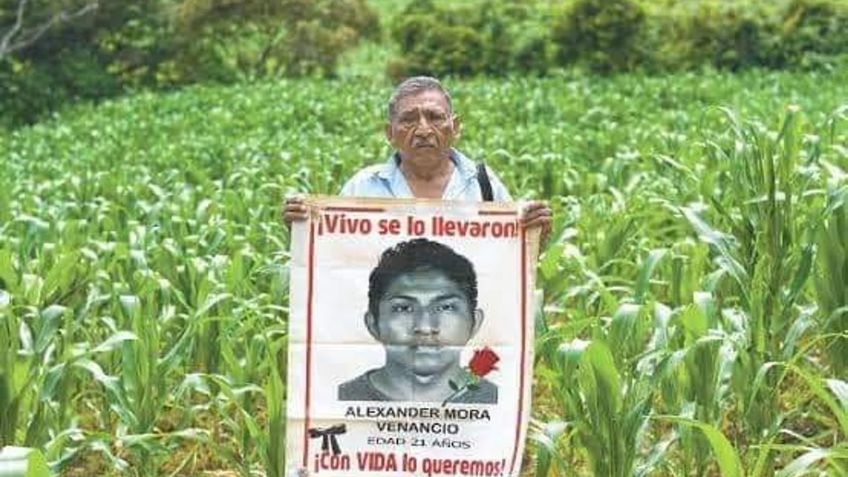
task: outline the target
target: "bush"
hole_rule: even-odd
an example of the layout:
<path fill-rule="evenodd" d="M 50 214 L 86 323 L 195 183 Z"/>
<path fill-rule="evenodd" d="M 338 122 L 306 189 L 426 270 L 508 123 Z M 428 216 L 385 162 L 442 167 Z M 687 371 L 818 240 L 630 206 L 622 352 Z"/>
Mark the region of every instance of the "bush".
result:
<path fill-rule="evenodd" d="M 4 112 L 0 121 L 5 128 L 35 121 L 47 112 L 58 108 L 65 103 L 71 101 L 109 97 L 123 91 L 119 82 L 112 70 L 112 53 L 100 41 L 99 35 L 106 29 L 120 29 L 129 17 L 129 8 L 115 4 L 121 2 L 102 2 L 97 10 L 72 22 L 57 24 L 30 46 L 5 57 L 0 63 L 0 107 Z M 84 2 L 50 0 L 32 4 L 25 12 L 25 27 L 32 29 L 44 24 L 57 12 L 64 7 L 66 11 L 76 11 Z M 8 14 L 16 9 L 17 2 L 9 0 L 0 0 L 0 31 L 9 31 L 13 18 Z M 142 8 L 147 1 L 138 1 Z"/>
<path fill-rule="evenodd" d="M 390 62 L 387 69 L 389 76 L 395 79 L 417 74 L 469 76 L 482 74 L 498 76 L 520 69 L 525 73 L 543 73 L 549 66 L 549 41 L 540 25 L 544 10 L 534 1 L 518 4 L 492 0 L 458 6 L 446 7 L 437 6 L 430 0 L 415 0 L 409 4 L 393 25 L 391 37 L 398 44 L 401 56 Z"/>
<path fill-rule="evenodd" d="M 682 37 L 668 36 L 665 41 L 678 45 L 681 54 L 674 56 L 672 61 L 663 61 L 674 69 L 685 69 L 707 65 L 722 69 L 737 70 L 754 66 L 768 66 L 768 51 L 775 34 L 776 22 L 772 11 L 748 5 L 724 5 L 707 3 L 699 6 L 693 15 L 683 23 Z"/>
<path fill-rule="evenodd" d="M 177 66 L 182 66 L 183 75 L 190 77 L 200 72 L 200 78 L 191 82 L 198 82 L 216 76 L 214 69 L 224 73 L 220 76 L 227 81 L 240 79 L 273 76 L 334 75 L 339 56 L 357 44 L 361 38 L 376 38 L 380 33 L 379 18 L 364 0 L 249 0 L 238 2 L 231 0 L 185 0 L 177 16 L 178 37 L 184 39 L 177 50 Z M 204 72 L 208 64 L 213 71 Z"/>
<path fill-rule="evenodd" d="M 645 59 L 644 68 L 654 71 L 667 71 L 693 69 L 707 66 L 735 71 L 755 67 L 778 69 L 815 68 L 830 65 L 839 55 L 848 53 L 848 6 L 834 2 L 818 0 L 795 0 L 787 4 L 725 4 L 705 2 L 690 10 L 682 8 L 671 9 L 649 16 L 645 33 L 640 41 L 650 53 Z"/>
<path fill-rule="evenodd" d="M 399 23 L 393 34 L 405 55 L 389 64 L 389 75 L 398 78 L 405 76 L 427 74 L 436 76 L 450 74 L 465 76 L 482 73 L 484 64 L 484 42 L 482 36 L 468 26 L 447 24 L 434 16 L 424 15 L 410 15 Z"/>
<path fill-rule="evenodd" d="M 813 68 L 832 64 L 834 56 L 848 54 L 848 6 L 843 2 L 815 0 L 793 0 L 782 17 L 779 47 L 776 52 L 776 66 L 783 67 Z"/>
<path fill-rule="evenodd" d="M 139 0 L 134 2 L 101 1 L 95 13 L 52 29 L 33 45 L 0 62 L 0 106 L 5 112 L 3 120 L 6 126 L 32 122 L 69 101 L 100 99 L 138 88 L 169 88 L 198 83 L 228 83 L 269 76 L 333 75 L 340 55 L 357 44 L 360 38 L 373 38 L 381 34 L 377 14 L 362 0 Z M 81 0 L 43 0 L 30 6 L 33 22 L 43 21 L 59 8 Z M 0 32 L 13 23 L 17 0 L 0 0 Z"/>
<path fill-rule="evenodd" d="M 635 41 L 641 33 L 646 17 L 642 7 L 632 0 L 578 0 L 557 19 L 552 32 L 553 41 L 558 47 L 557 58 L 561 65 L 584 64 L 594 72 L 607 73 L 632 70 L 642 62 L 642 54 L 639 50 Z"/>
<path fill-rule="evenodd" d="M 839 55 L 848 53 L 848 4 L 831 0 L 783 0 L 777 3 L 743 1 L 737 2 L 706 1 L 694 2 L 670 0 L 660 5 L 642 0 L 590 0 L 562 1 L 552 9 L 544 2 L 527 1 L 516 5 L 511 2 L 490 0 L 446 7 L 429 0 L 414 0 L 393 24 L 392 39 L 398 44 L 401 56 L 388 65 L 388 75 L 395 79 L 413 74 L 500 75 L 512 72 L 542 74 L 553 68 L 578 66 L 602 74 L 636 70 L 657 73 L 708 68 L 736 71 L 756 67 L 780 69 L 830 67 Z"/>

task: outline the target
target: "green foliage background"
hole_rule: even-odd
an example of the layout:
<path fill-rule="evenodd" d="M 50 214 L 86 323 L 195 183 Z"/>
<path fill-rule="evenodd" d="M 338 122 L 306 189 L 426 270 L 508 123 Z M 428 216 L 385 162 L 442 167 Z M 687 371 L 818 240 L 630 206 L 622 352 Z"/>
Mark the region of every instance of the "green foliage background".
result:
<path fill-rule="evenodd" d="M 445 4 L 430 0 L 412 0 L 392 25 L 393 36 L 400 48 L 400 57 L 389 64 L 388 73 L 395 78 L 417 73 L 472 75 L 479 74 L 500 75 L 513 71 L 542 73 L 557 68 L 583 68 L 603 74 L 637 70 L 652 73 L 697 69 L 707 67 L 734 70 L 756 67 L 779 69 L 810 69 L 831 67 L 835 58 L 848 52 L 848 4 L 842 1 L 821 0 L 781 0 L 773 2 L 672 0 L 663 2 L 644 2 L 636 0 L 596 0 L 503 2 L 492 0 L 453 4 Z M 435 51 L 449 53 L 434 56 Z"/>
<path fill-rule="evenodd" d="M 369 66 L 355 73 L 395 80 L 414 74 L 465 76 L 502 76 L 516 73 L 542 75 L 561 69 L 583 69 L 606 74 L 637 70 L 653 74 L 708 68 L 736 70 L 757 67 L 776 69 L 833 69 L 848 50 L 848 5 L 842 0 L 778 0 L 774 2 L 666 0 L 660 3 L 637 0 L 529 0 L 518 2 L 499 0 L 467 0 L 459 3 L 434 0 L 291 0 L 143 0 L 136 2 L 102 2 L 94 13 L 51 29 L 39 41 L 0 60 L 0 103 L 4 111 L 0 125 L 8 127 L 33 122 L 73 101 L 102 99 L 144 89 L 168 90 L 192 84 L 235 84 L 261 79 L 313 75 L 332 77 L 351 72 L 350 63 L 362 65 L 363 53 Z M 31 0 L 24 26 L 37 26 L 62 9 L 71 11 L 85 0 Z M 14 21 L 18 0 L 0 0 L 0 32 L 5 32 Z"/>
<path fill-rule="evenodd" d="M 0 103 L 4 111 L 0 125 L 10 126 L 33 122 L 66 104 L 81 100 L 97 100 L 143 89 L 169 90 L 191 84 L 231 84 L 266 77 L 317 75 L 334 76 L 339 56 L 357 45 L 359 40 L 379 37 L 380 27 L 376 12 L 362 0 L 143 0 L 137 2 L 101 1 L 94 13 L 73 21 L 58 24 L 30 47 L 0 59 Z M 42 0 L 31 3 L 27 11 L 26 27 L 37 27 L 62 8 L 68 11 L 84 4 L 83 0 Z M 0 0 L 0 33 L 13 23 L 18 0 Z"/>

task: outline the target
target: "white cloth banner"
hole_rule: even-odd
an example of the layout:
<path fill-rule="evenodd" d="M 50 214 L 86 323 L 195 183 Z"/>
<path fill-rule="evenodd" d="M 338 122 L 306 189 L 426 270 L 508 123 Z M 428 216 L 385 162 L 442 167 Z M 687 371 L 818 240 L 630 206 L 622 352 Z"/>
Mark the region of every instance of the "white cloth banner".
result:
<path fill-rule="evenodd" d="M 437 201 L 322 198 L 307 198 L 312 211 L 310 219 L 292 226 L 287 405 L 287 475 L 292 476 L 518 476 L 530 409 L 532 371 L 534 263 L 538 248 L 538 234 L 519 225 L 519 204 L 473 203 Z"/>

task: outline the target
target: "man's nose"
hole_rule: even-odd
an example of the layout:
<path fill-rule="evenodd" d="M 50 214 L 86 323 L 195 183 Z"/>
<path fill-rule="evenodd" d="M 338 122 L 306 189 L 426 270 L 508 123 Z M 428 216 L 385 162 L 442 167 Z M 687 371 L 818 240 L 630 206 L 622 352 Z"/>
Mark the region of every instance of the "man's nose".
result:
<path fill-rule="evenodd" d="M 418 335 L 438 335 L 440 326 L 439 319 L 435 313 L 425 309 L 420 312 L 416 318 L 413 332 Z"/>
<path fill-rule="evenodd" d="M 425 131 L 429 132 L 432 127 L 430 123 L 424 114 L 419 114 L 419 118 L 416 127 L 417 132 Z"/>

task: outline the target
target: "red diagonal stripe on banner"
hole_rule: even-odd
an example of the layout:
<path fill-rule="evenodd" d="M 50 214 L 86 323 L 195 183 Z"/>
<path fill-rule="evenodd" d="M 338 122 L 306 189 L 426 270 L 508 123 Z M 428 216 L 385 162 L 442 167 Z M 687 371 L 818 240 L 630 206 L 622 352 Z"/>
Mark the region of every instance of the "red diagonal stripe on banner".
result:
<path fill-rule="evenodd" d="M 305 414 L 303 445 L 303 457 L 302 468 L 308 468 L 308 453 L 309 441 L 308 430 L 310 427 L 311 381 L 311 358 L 313 295 L 314 271 L 315 223 L 311 221 L 309 235 L 308 260 L 307 313 L 306 362 Z"/>
<path fill-rule="evenodd" d="M 520 439 L 520 434 L 522 423 L 523 403 L 525 376 L 525 355 L 527 320 L 527 314 L 526 310 L 527 306 L 526 299 L 527 292 L 526 287 L 527 270 L 526 255 L 526 239 L 525 230 L 522 226 L 520 235 L 521 243 L 521 292 L 521 343 L 520 366 L 520 374 L 517 423 L 515 433 L 515 441 L 513 453 L 511 461 L 509 474 L 513 475 Z"/>

